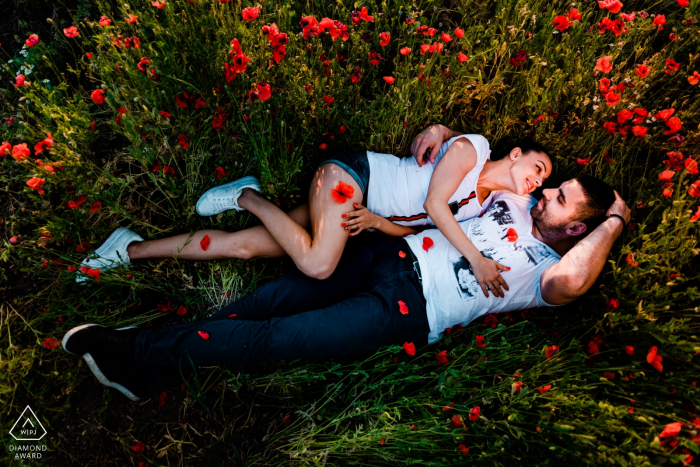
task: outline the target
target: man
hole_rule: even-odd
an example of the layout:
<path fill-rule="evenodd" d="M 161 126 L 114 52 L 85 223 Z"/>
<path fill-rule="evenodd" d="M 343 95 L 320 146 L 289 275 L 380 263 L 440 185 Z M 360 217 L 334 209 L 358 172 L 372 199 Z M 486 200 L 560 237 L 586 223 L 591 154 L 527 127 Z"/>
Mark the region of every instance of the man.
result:
<path fill-rule="evenodd" d="M 429 230 L 402 239 L 366 234 L 349 243 L 337 270 L 326 280 L 315 280 L 295 271 L 274 280 L 203 321 L 171 326 L 157 332 L 135 328 L 110 330 L 97 325 L 83 325 L 69 331 L 62 341 L 66 351 L 83 356 L 98 379 L 135 400 L 180 380 L 179 368 L 204 365 L 250 365 L 273 359 L 320 358 L 375 351 L 385 345 L 399 345 L 427 337 L 430 343 L 438 341 L 445 329 L 459 323 L 467 324 L 485 313 L 567 304 L 587 291 L 600 273 L 612 246 L 629 220 L 630 211 L 612 187 L 586 175 L 563 183 L 558 189 L 544 189 L 542 199 L 536 203 L 533 197 L 497 191 L 491 208 L 479 217 L 459 223 L 463 230 L 481 253 L 510 268 L 502 274 L 510 288 L 483 293 L 476 285 L 468 263 L 437 229 Z"/>

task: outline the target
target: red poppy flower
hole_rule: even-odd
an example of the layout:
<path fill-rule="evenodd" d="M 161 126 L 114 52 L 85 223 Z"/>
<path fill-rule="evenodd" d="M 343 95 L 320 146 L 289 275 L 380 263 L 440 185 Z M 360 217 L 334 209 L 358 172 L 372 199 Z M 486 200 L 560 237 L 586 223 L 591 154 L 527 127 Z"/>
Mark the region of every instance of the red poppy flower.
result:
<path fill-rule="evenodd" d="M 591 355 L 595 355 L 599 353 L 599 349 L 598 345 L 595 341 L 591 341 L 588 343 L 587 352 Z"/>
<path fill-rule="evenodd" d="M 673 189 L 669 188 L 665 188 L 662 193 L 663 196 L 667 198 L 671 197 L 673 193 Z"/>
<path fill-rule="evenodd" d="M 458 414 L 453 416 L 452 416 L 450 420 L 450 427 L 453 428 L 459 428 L 463 426 L 462 417 L 462 416 Z"/>
<path fill-rule="evenodd" d="M 170 118 L 171 114 L 165 111 L 160 111 L 159 114 L 164 118 Z"/>
<path fill-rule="evenodd" d="M 559 353 L 559 348 L 557 345 L 553 345 L 548 347 L 545 349 L 545 357 L 547 360 L 558 353 Z"/>
<path fill-rule="evenodd" d="M 631 110 L 630 110 L 625 109 L 617 113 L 617 120 L 620 124 L 624 124 L 630 119 L 631 119 L 634 114 Z"/>
<path fill-rule="evenodd" d="M 626 262 L 627 262 L 629 266 L 634 267 L 638 266 L 638 263 L 634 260 L 634 256 L 632 254 L 628 254 L 626 257 Z"/>
<path fill-rule="evenodd" d="M 463 63 L 468 61 L 468 56 L 463 53 L 460 52 L 458 55 L 458 59 L 460 63 Z"/>
<path fill-rule="evenodd" d="M 366 7 L 362 7 L 359 13 L 359 17 L 364 21 L 369 22 L 374 22 L 374 17 L 369 15 Z"/>
<path fill-rule="evenodd" d="M 696 198 L 700 198 L 700 180 L 693 182 L 689 188 L 688 193 L 691 196 Z"/>
<path fill-rule="evenodd" d="M 87 196 L 83 195 L 82 195 L 77 198 L 68 202 L 68 207 L 71 209 L 75 209 L 79 206 L 83 204 L 87 199 Z"/>
<path fill-rule="evenodd" d="M 486 345 L 484 336 L 480 335 L 477 335 L 475 338 L 475 342 L 476 347 L 481 348 L 482 348 Z"/>
<path fill-rule="evenodd" d="M 612 63 L 610 63 L 610 60 L 614 57 L 610 56 L 603 56 L 597 60 L 595 69 L 600 71 L 604 73 L 607 73 L 611 71 L 613 67 Z"/>
<path fill-rule="evenodd" d="M 610 107 L 612 107 L 616 106 L 619 102 L 621 98 L 622 97 L 618 94 L 612 91 L 610 91 L 605 95 L 606 101 L 606 105 Z"/>
<path fill-rule="evenodd" d="M 610 89 L 611 83 L 609 79 L 605 78 L 604 78 L 599 81 L 599 90 L 603 93 L 607 93 Z"/>
<path fill-rule="evenodd" d="M 199 336 L 203 339 L 206 340 L 210 337 L 209 336 L 208 332 L 204 331 L 198 331 Z"/>
<path fill-rule="evenodd" d="M 13 85 L 18 88 L 21 87 L 27 86 L 32 83 L 26 81 L 25 76 L 21 74 L 16 76 L 16 83 Z"/>
<path fill-rule="evenodd" d="M 386 32 L 382 32 L 381 34 L 380 32 L 380 46 L 384 47 L 388 45 L 390 42 L 390 33 Z"/>
<path fill-rule="evenodd" d="M 181 305 L 180 305 L 177 310 L 176 313 L 177 315 L 182 316 L 187 314 L 187 309 L 185 306 Z"/>
<path fill-rule="evenodd" d="M 89 276 L 94 279 L 99 283 L 100 269 L 96 269 L 90 268 L 87 271 L 88 276 Z"/>
<path fill-rule="evenodd" d="M 689 0 L 677 0 L 678 5 L 681 7 L 688 7 L 689 5 Z"/>
<path fill-rule="evenodd" d="M 11 244 L 16 244 L 18 240 L 18 237 L 16 236 L 11 236 L 9 240 Z"/>
<path fill-rule="evenodd" d="M 31 177 L 26 183 L 28 187 L 32 190 L 36 190 L 40 194 L 44 194 L 45 192 L 42 187 L 42 185 L 47 181 L 44 179 L 39 178 L 35 177 Z"/>
<path fill-rule="evenodd" d="M 615 14 L 619 12 L 624 5 L 618 0 L 604 0 L 602 1 L 598 0 L 599 8 L 606 9 L 612 13 Z"/>
<path fill-rule="evenodd" d="M 100 21 L 99 19 L 99 24 L 104 27 L 105 26 L 107 26 L 111 24 L 111 20 L 106 16 L 101 16 Z"/>
<path fill-rule="evenodd" d="M 666 23 L 666 19 L 664 15 L 657 14 L 654 18 L 653 23 L 653 25 L 657 27 L 659 31 L 663 30 Z"/>
<path fill-rule="evenodd" d="M 698 84 L 699 81 L 700 83 L 700 73 L 694 70 L 693 75 L 689 76 L 688 79 L 689 84 L 694 85 Z"/>
<path fill-rule="evenodd" d="M 147 66 L 151 64 L 152 60 L 148 57 L 142 57 L 138 64 L 137 63 L 137 67 L 140 71 L 145 73 L 147 70 Z"/>
<path fill-rule="evenodd" d="M 648 352 L 647 358 L 647 362 L 651 364 L 653 368 L 654 368 L 660 372 L 662 372 L 663 368 L 662 362 L 663 358 L 659 355 L 658 356 L 658 351 L 656 346 L 652 346 Z"/>
<path fill-rule="evenodd" d="M 45 139 L 39 142 L 35 145 L 35 154 L 40 154 L 45 149 L 49 149 L 51 148 L 53 144 L 53 140 L 52 135 L 51 133 L 47 133 L 47 135 Z"/>
<path fill-rule="evenodd" d="M 454 32 L 455 36 L 456 36 L 459 38 L 465 37 L 464 36 L 464 32 L 462 29 L 458 28 L 456 28 Z"/>
<path fill-rule="evenodd" d="M 164 165 L 166 166 L 163 166 L 163 173 L 166 175 L 170 176 L 175 175 L 175 172 L 174 168 L 168 165 Z"/>
<path fill-rule="evenodd" d="M 688 157 L 685 161 L 684 165 L 688 173 L 689 174 L 693 175 L 698 174 L 698 162 L 690 157 Z"/>
<path fill-rule="evenodd" d="M 185 135 L 181 134 L 177 136 L 178 141 L 178 145 L 183 149 L 188 149 L 190 145 L 189 144 L 188 139 Z"/>
<path fill-rule="evenodd" d="M 328 146 L 327 143 L 323 143 L 319 145 L 319 149 L 322 150 L 326 150 Z"/>
<path fill-rule="evenodd" d="M 97 201 L 95 202 L 93 202 L 89 207 L 89 211 L 93 212 L 97 212 L 102 207 L 101 202 Z"/>
<path fill-rule="evenodd" d="M 578 9 L 572 7 L 566 15 L 571 21 L 579 21 L 581 18 L 581 13 L 580 15 Z"/>
<path fill-rule="evenodd" d="M 2 142 L 0 146 L 0 157 L 7 156 L 5 155 L 10 155 L 12 149 L 12 145 L 10 143 L 6 142 Z"/>
<path fill-rule="evenodd" d="M 646 135 L 647 131 L 647 127 L 639 126 L 635 125 L 634 127 L 633 125 L 632 131 L 634 135 L 639 137 L 642 138 Z"/>
<path fill-rule="evenodd" d="M 558 30 L 562 32 L 568 28 L 570 24 L 569 19 L 565 16 L 559 15 L 554 18 L 553 22 L 553 26 Z"/>
<path fill-rule="evenodd" d="M 617 123 L 613 122 L 607 122 L 603 125 L 605 129 L 609 134 L 614 135 L 616 132 L 618 128 Z"/>
<path fill-rule="evenodd" d="M 406 253 L 402 251 L 399 251 L 398 255 L 400 256 L 398 257 L 404 258 L 406 257 Z"/>
<path fill-rule="evenodd" d="M 336 187 L 330 191 L 333 198 L 336 202 L 341 204 L 346 202 L 348 199 L 353 198 L 354 194 L 354 187 L 345 183 L 340 181 Z"/>
<path fill-rule="evenodd" d="M 698 206 L 697 211 L 689 220 L 691 222 L 695 222 L 700 219 L 700 206 Z M 700 190 L 698 193 L 698 197 L 700 197 Z"/>
<path fill-rule="evenodd" d="M 412 49 L 408 47 L 404 47 L 400 49 L 400 53 L 405 56 L 406 55 L 408 55 L 411 51 Z"/>
<path fill-rule="evenodd" d="M 145 448 L 145 446 L 143 442 L 141 441 L 139 441 L 135 444 L 137 445 L 132 446 L 132 450 L 136 453 L 137 456 L 140 456 L 143 452 Z"/>
<path fill-rule="evenodd" d="M 43 342 L 43 346 L 48 349 L 51 350 L 55 349 L 58 345 L 59 343 L 55 338 L 51 337 L 46 339 Z"/>
<path fill-rule="evenodd" d="M 25 41 L 26 46 L 28 47 L 32 47 L 34 46 L 39 42 L 39 38 L 37 34 L 31 34 Z"/>
<path fill-rule="evenodd" d="M 205 252 L 208 248 L 210 243 L 210 237 L 207 235 L 205 235 L 200 242 L 201 249 Z"/>
<path fill-rule="evenodd" d="M 167 312 L 174 311 L 174 309 L 172 306 L 170 301 L 168 301 L 167 305 L 163 305 L 159 303 L 157 305 L 161 312 Z"/>
<path fill-rule="evenodd" d="M 405 302 L 401 301 L 398 301 L 399 309 L 400 313 L 404 315 L 408 314 L 409 312 L 409 310 Z"/>
<path fill-rule="evenodd" d="M 478 406 L 471 409 L 470 410 L 469 417 L 470 421 L 474 421 L 478 420 L 480 413 L 480 406 L 479 408 Z"/>
<path fill-rule="evenodd" d="M 679 422 L 675 422 L 665 426 L 664 430 L 659 434 L 659 438 L 670 437 L 677 437 L 680 432 L 683 425 Z"/>
<path fill-rule="evenodd" d="M 76 246 L 76 252 L 83 253 L 92 247 L 91 243 L 88 241 L 82 241 L 81 243 Z"/>
<path fill-rule="evenodd" d="M 163 391 L 158 397 L 158 404 L 160 407 L 164 406 L 167 402 L 168 398 L 168 394 L 167 391 Z"/>
<path fill-rule="evenodd" d="M 246 21 L 250 21 L 254 20 L 259 16 L 260 10 L 258 7 L 248 7 L 242 10 L 242 18 Z"/>
<path fill-rule="evenodd" d="M 222 177 L 226 176 L 226 173 L 222 166 L 217 166 L 215 169 L 214 176 L 218 179 L 216 180 L 221 180 Z"/>
<path fill-rule="evenodd" d="M 682 125 L 682 124 L 679 118 L 675 117 L 671 117 L 666 121 L 666 125 L 668 128 L 668 130 L 664 131 L 664 135 L 670 135 L 676 133 L 681 129 Z"/>
<path fill-rule="evenodd" d="M 235 70 L 234 66 L 227 63 L 224 64 L 225 70 L 225 77 L 226 81 L 230 83 L 234 80 L 237 75 L 237 73 Z"/>
<path fill-rule="evenodd" d="M 129 14 L 124 18 L 126 22 L 131 24 L 132 23 L 137 22 L 137 15 Z"/>
<path fill-rule="evenodd" d="M 603 377 L 609 380 L 611 380 L 615 378 L 615 373 L 610 372 L 606 372 L 602 374 Z"/>
<path fill-rule="evenodd" d="M 395 80 L 395 78 L 390 76 L 386 76 L 382 78 L 386 83 L 390 85 L 394 84 Z"/>
<path fill-rule="evenodd" d="M 442 41 L 446 43 L 452 41 L 452 37 L 448 34 L 444 32 L 443 32 L 441 36 Z"/>
<path fill-rule="evenodd" d="M 79 32 L 75 26 L 70 26 L 70 27 L 63 29 L 64 35 L 69 38 L 71 38 L 75 37 L 79 35 Z"/>
<path fill-rule="evenodd" d="M 447 351 L 442 351 L 438 353 L 437 353 L 435 357 L 438 364 L 441 365 L 446 365 L 450 362 L 449 361 L 446 355 Z"/>
<path fill-rule="evenodd" d="M 470 452 L 469 448 L 467 448 L 464 444 L 460 444 L 459 443 L 458 448 L 462 453 L 464 455 L 468 455 Z"/>
<path fill-rule="evenodd" d="M 636 69 L 635 72 L 639 77 L 643 79 L 647 77 L 651 70 L 650 68 L 642 64 L 638 64 Z"/>
<path fill-rule="evenodd" d="M 527 59 L 527 53 L 526 51 L 521 49 L 522 50 L 518 50 L 514 56 L 510 58 L 509 62 L 511 65 L 519 67 L 524 65 L 524 64 Z"/>
<path fill-rule="evenodd" d="M 226 118 L 228 114 L 223 112 L 223 111 L 224 110 L 217 106 L 217 113 L 212 121 L 212 127 L 217 131 L 219 131 L 223 129 L 225 125 L 226 119 Z"/>
<path fill-rule="evenodd" d="M 635 347 L 631 346 L 624 346 L 623 349 L 627 355 L 633 355 L 635 350 Z"/>
<path fill-rule="evenodd" d="M 330 106 L 331 104 L 334 100 L 334 98 L 330 96 L 324 95 L 324 97 L 323 98 L 325 103 Z"/>
<path fill-rule="evenodd" d="M 181 108 L 186 108 L 188 103 L 192 98 L 191 94 L 185 91 L 183 93 L 176 95 L 175 99 L 176 103 L 177 106 Z"/>
<path fill-rule="evenodd" d="M 403 348 L 406 353 L 411 356 L 415 356 L 415 350 L 416 352 L 415 345 L 412 343 L 406 342 L 403 344 Z"/>
<path fill-rule="evenodd" d="M 506 233 L 508 241 L 511 242 L 516 242 L 518 238 L 518 236 L 517 231 L 513 228 L 509 228 Z"/>
<path fill-rule="evenodd" d="M 680 67 L 680 63 L 676 62 L 673 58 L 667 58 L 665 62 L 666 69 L 665 72 L 667 74 L 674 74 Z"/>
<path fill-rule="evenodd" d="M 675 110 L 676 109 L 670 108 L 672 109 L 667 109 L 656 113 L 655 115 L 654 113 L 654 118 L 665 122 L 674 114 Z"/>
<path fill-rule="evenodd" d="M 271 89 L 270 85 L 263 82 L 258 82 L 257 85 L 258 95 L 258 99 L 262 101 L 268 100 L 271 96 Z"/>
<path fill-rule="evenodd" d="M 371 64 L 375 66 L 378 65 L 382 58 L 380 54 L 375 52 L 373 52 L 368 55 L 368 58 Z"/>
<path fill-rule="evenodd" d="M 423 240 L 422 244 L 422 248 L 426 251 L 434 245 L 434 244 L 433 240 L 429 237 L 424 237 Z"/>

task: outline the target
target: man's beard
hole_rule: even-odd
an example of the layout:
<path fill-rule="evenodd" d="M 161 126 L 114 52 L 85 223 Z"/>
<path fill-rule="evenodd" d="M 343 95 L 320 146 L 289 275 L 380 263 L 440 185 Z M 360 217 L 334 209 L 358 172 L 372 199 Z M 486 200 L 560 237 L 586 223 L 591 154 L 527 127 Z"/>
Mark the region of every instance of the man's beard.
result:
<path fill-rule="evenodd" d="M 550 239 L 553 240 L 561 236 L 562 231 L 564 227 L 569 222 L 555 222 L 551 220 L 549 214 L 546 209 L 547 205 L 547 201 L 543 198 L 542 199 L 543 205 L 541 209 L 538 204 L 532 207 L 530 212 L 534 226 L 535 226 L 544 240 Z"/>

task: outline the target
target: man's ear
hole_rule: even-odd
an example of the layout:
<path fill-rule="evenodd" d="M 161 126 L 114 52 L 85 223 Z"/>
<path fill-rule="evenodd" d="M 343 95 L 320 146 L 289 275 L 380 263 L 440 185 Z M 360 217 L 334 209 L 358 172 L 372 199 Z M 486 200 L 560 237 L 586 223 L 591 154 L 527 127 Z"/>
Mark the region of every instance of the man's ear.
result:
<path fill-rule="evenodd" d="M 567 235 L 572 236 L 578 236 L 582 235 L 587 231 L 587 227 L 585 223 L 579 222 L 574 222 L 567 227 L 566 231 Z"/>

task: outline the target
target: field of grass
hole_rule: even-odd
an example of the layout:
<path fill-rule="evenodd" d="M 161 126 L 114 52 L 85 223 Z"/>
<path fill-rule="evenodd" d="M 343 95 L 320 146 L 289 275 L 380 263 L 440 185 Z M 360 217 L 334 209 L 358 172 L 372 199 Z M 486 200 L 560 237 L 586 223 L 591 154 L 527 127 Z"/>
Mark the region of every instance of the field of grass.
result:
<path fill-rule="evenodd" d="M 44 458 L 22 465 L 453 465 L 700 465 L 700 340 L 699 223 L 700 186 L 696 161 L 700 158 L 700 2 L 683 0 L 575 3 L 538 0 L 391 1 L 363 3 L 276 0 L 257 4 L 218 0 L 78 1 L 16 3 L 3 19 L 0 72 L 0 415 L 1 465 L 20 465 L 9 446 L 19 444 L 6 433 L 29 404 L 47 429 Z M 79 263 L 118 226 L 128 227 L 149 239 L 206 228 L 236 230 L 257 224 L 252 215 L 230 211 L 211 218 L 198 217 L 193 204 L 206 189 L 248 174 L 259 176 L 266 196 L 286 209 L 303 202 L 312 172 L 319 162 L 346 148 L 363 148 L 407 156 L 413 136 L 432 122 L 488 137 L 496 153 L 508 139 L 530 135 L 555 154 L 549 187 L 580 174 L 593 174 L 614 185 L 632 209 L 632 223 L 617 243 L 598 282 L 584 297 L 565 307 L 522 311 L 486 317 L 409 356 L 399 347 L 384 348 L 375 354 L 331 360 L 271 362 L 256 367 L 204 368 L 178 390 L 136 404 L 99 384 L 82 362 L 56 346 L 67 329 L 84 322 L 157 328 L 197 320 L 291 268 L 289 260 L 190 262 L 175 259 L 147 261 L 76 284 Z M 188 310 L 185 315 L 160 310 L 167 303 Z M 485 336 L 486 346 L 474 346 L 476 335 Z M 446 350 L 448 364 L 435 359 Z"/>

